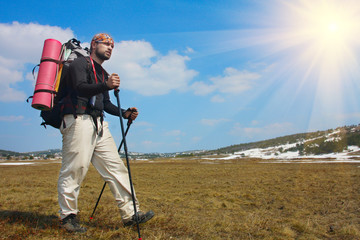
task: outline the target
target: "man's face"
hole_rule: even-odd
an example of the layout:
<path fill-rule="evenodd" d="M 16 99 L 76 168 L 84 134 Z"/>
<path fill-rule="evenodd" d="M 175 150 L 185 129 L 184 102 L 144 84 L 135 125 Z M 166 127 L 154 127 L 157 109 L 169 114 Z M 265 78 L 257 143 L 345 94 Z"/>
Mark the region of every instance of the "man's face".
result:
<path fill-rule="evenodd" d="M 105 61 L 106 60 L 110 59 L 114 45 L 110 43 L 106 42 L 97 42 L 99 43 L 95 43 L 95 53 L 98 58 Z"/>

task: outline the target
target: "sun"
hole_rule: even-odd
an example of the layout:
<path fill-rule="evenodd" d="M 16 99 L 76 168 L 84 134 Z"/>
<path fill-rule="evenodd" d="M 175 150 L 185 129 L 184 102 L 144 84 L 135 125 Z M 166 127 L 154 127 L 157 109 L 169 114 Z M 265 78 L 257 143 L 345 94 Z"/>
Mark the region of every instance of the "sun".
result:
<path fill-rule="evenodd" d="M 296 21 L 301 23 L 292 30 L 295 31 L 299 31 L 299 35 L 308 40 L 319 49 L 324 50 L 323 57 L 328 58 L 330 53 L 338 55 L 345 48 L 350 47 L 351 42 L 357 37 L 355 33 L 357 30 L 357 24 L 359 20 L 358 15 L 357 17 L 353 11 L 358 7 L 352 9 L 350 4 L 346 8 L 342 1 L 333 1 L 301 1 L 302 5 L 294 5 L 290 6 L 295 13 L 290 21 Z"/>
<path fill-rule="evenodd" d="M 345 2 L 340 0 L 295 0 L 291 1 L 283 0 L 275 0 L 276 4 L 273 7 L 274 11 L 264 18 L 263 22 L 266 22 L 267 28 L 262 28 L 263 33 L 259 33 L 249 41 L 253 44 L 263 45 L 268 47 L 268 52 L 274 55 L 279 54 L 285 54 L 290 55 L 295 53 L 290 51 L 298 51 L 295 61 L 302 66 L 311 65 L 312 70 L 320 70 L 320 66 L 324 66 L 328 63 L 335 64 L 339 63 L 340 65 L 352 59 L 355 53 L 354 48 L 359 47 L 360 35 L 360 5 L 357 0 L 349 0 Z M 338 67 L 333 70 L 339 69 Z"/>
<path fill-rule="evenodd" d="M 303 86 L 316 85 L 314 100 L 313 114 L 333 112 L 340 113 L 346 106 L 344 99 L 349 98 L 350 94 L 356 95 L 355 86 L 359 86 L 358 79 L 354 78 L 355 72 L 359 73 L 359 65 L 357 53 L 359 49 L 360 33 L 359 22 L 360 24 L 360 7 L 358 1 L 322 0 L 279 1 L 283 7 L 282 11 L 288 14 L 279 14 L 279 18 L 287 24 L 279 24 L 278 28 L 283 29 L 279 37 L 279 45 L 283 44 L 282 48 L 277 48 L 283 55 L 296 56 L 289 61 L 289 65 L 292 64 L 297 71 L 297 77 L 302 79 Z"/>
<path fill-rule="evenodd" d="M 333 23 L 329 23 L 328 26 L 328 31 L 331 33 L 336 33 L 338 31 L 339 27 L 337 23 L 335 22 L 331 22 Z"/>
<path fill-rule="evenodd" d="M 321 119 L 325 121 L 336 116 L 344 116 L 346 111 L 359 111 L 358 97 L 360 86 L 359 76 L 360 72 L 360 5 L 358 0 L 291 0 L 273 0 L 271 6 L 267 4 L 268 10 L 255 30 L 249 31 L 252 35 L 247 40 L 250 46 L 256 46 L 260 56 L 256 57 L 267 63 L 271 63 L 271 75 L 267 75 L 269 88 L 277 86 L 275 96 L 287 97 L 287 109 L 292 109 L 291 103 L 305 102 L 302 98 L 307 98 L 310 105 L 305 107 L 309 112 L 307 120 L 311 126 L 312 119 Z"/>

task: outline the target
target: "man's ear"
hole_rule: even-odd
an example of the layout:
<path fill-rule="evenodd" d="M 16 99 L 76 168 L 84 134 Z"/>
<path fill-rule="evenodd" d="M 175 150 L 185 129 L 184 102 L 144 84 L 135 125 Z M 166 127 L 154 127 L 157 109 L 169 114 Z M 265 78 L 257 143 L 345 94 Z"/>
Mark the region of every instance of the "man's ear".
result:
<path fill-rule="evenodd" d="M 95 49 L 97 43 L 94 41 L 92 41 L 90 47 L 91 51 L 93 49 Z"/>

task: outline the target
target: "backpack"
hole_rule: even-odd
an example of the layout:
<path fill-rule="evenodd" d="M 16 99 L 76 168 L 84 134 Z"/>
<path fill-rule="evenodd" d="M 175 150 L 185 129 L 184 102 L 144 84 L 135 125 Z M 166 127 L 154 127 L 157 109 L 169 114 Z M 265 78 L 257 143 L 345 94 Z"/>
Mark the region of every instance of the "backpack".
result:
<path fill-rule="evenodd" d="M 82 56 L 87 58 L 88 60 L 90 53 L 88 48 L 82 48 L 79 41 L 74 38 L 67 42 L 62 45 L 62 51 L 61 62 L 59 62 L 59 69 L 56 80 L 54 92 L 54 98 L 52 108 L 49 110 L 41 110 L 40 115 L 43 121 L 41 124 L 46 128 L 46 125 L 49 125 L 55 128 L 60 128 L 63 118 L 62 110 L 64 109 L 65 104 L 72 104 L 70 94 L 66 88 L 66 82 L 68 77 L 69 67 L 72 62 L 77 58 Z M 76 118 L 75 112 L 74 108 L 74 115 Z M 36 67 L 33 70 L 33 74 Z"/>

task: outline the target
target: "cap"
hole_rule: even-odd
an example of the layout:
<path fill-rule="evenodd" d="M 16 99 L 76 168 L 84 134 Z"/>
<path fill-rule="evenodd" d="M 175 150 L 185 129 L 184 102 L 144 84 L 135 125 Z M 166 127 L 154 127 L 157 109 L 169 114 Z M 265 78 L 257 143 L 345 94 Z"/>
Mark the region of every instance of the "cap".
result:
<path fill-rule="evenodd" d="M 113 45 L 114 45 L 114 41 L 111 36 L 105 33 L 98 33 L 100 34 L 96 34 L 92 39 L 92 43 L 94 40 L 94 42 L 99 43 L 109 43 Z"/>

